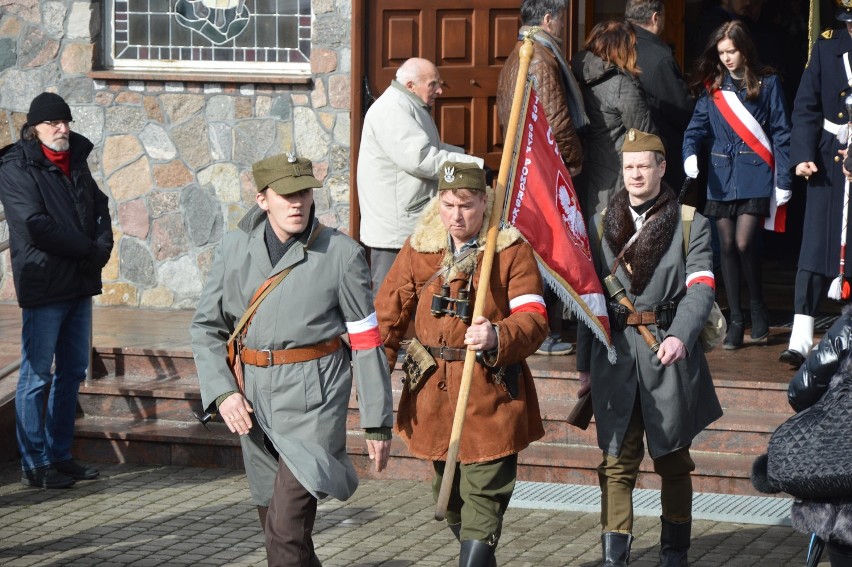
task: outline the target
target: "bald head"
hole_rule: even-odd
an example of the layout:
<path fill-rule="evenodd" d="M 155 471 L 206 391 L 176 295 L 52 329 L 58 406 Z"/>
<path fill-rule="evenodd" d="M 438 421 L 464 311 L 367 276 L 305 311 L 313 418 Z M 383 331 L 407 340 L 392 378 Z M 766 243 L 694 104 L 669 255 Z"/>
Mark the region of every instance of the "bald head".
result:
<path fill-rule="evenodd" d="M 435 100 L 442 92 L 442 82 L 437 68 L 431 61 L 421 58 L 410 58 L 401 65 L 397 71 L 396 80 L 421 100 L 429 107 L 433 106 Z"/>

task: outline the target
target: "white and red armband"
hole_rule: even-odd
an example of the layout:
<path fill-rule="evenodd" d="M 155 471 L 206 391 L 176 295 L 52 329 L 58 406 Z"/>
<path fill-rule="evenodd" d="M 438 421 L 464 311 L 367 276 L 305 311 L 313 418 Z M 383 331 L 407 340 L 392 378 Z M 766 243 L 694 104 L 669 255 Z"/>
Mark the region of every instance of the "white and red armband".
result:
<path fill-rule="evenodd" d="M 546 307 L 543 297 L 541 295 L 533 294 L 525 294 L 509 300 L 510 313 L 527 312 L 535 312 L 547 316 Z"/>
<path fill-rule="evenodd" d="M 686 282 L 686 287 L 688 288 L 696 284 L 705 284 L 715 291 L 715 277 L 712 271 L 698 271 L 687 275 Z"/>
<path fill-rule="evenodd" d="M 382 342 L 378 326 L 377 317 L 375 311 L 368 316 L 361 320 L 353 322 L 346 322 L 346 325 L 350 341 L 350 345 L 353 351 L 358 350 L 366 350 L 382 346 Z"/>

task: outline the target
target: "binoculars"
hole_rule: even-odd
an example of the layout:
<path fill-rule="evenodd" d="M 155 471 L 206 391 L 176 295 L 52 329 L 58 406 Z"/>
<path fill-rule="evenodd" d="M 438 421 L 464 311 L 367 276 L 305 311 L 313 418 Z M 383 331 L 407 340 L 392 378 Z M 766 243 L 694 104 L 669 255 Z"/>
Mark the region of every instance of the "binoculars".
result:
<path fill-rule="evenodd" d="M 450 286 L 445 284 L 441 286 L 441 292 L 433 294 L 431 306 L 431 312 L 433 316 L 438 317 L 445 315 L 449 315 L 457 317 L 466 323 L 470 323 L 471 319 L 471 307 L 469 297 L 469 291 L 464 289 L 459 290 L 457 299 L 450 297 Z"/>

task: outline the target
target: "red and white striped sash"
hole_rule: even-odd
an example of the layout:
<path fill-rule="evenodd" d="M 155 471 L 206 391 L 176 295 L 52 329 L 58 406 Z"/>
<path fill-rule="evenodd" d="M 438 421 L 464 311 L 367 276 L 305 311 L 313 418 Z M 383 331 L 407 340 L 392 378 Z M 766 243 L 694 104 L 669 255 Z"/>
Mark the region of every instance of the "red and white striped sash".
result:
<path fill-rule="evenodd" d="M 775 172 L 775 162 L 771 142 L 759 123 L 743 104 L 735 92 L 726 90 L 717 89 L 712 95 L 713 101 L 727 123 L 746 144 L 754 152 Z M 784 232 L 786 219 L 786 204 L 778 207 L 775 197 L 775 191 L 770 191 L 770 216 L 766 217 L 764 224 L 765 229 L 777 232 Z"/>

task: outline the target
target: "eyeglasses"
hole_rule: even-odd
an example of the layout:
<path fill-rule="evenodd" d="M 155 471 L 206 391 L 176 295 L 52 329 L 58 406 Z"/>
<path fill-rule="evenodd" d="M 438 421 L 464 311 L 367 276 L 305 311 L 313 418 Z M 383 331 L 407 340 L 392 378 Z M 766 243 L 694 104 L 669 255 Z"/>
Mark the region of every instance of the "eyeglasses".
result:
<path fill-rule="evenodd" d="M 59 129 L 64 126 L 70 130 L 71 121 L 65 120 L 53 120 L 49 121 L 45 121 L 41 123 L 47 125 L 55 129 Z"/>

